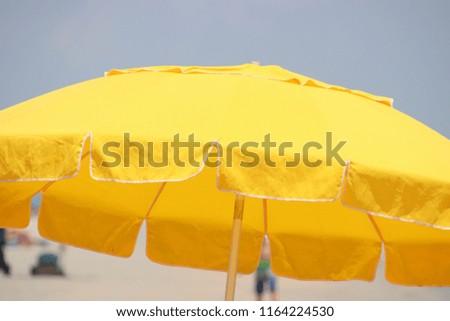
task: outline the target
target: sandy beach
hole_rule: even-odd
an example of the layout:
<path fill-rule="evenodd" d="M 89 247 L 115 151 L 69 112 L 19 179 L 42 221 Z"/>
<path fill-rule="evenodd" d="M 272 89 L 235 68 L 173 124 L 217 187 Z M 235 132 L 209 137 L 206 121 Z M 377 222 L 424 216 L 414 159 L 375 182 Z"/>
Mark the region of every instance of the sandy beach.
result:
<path fill-rule="evenodd" d="M 134 254 L 127 260 L 67 246 L 60 256 L 62 266 L 66 275 L 65 277 L 51 276 L 31 276 L 30 271 L 32 266 L 36 264 L 38 255 L 46 251 L 58 251 L 58 245 L 51 243 L 44 247 L 35 245 L 26 247 L 22 246 L 7 246 L 5 255 L 12 268 L 12 275 L 7 277 L 0 273 L 0 300 L 117 300 L 121 301 L 132 300 L 223 300 L 226 274 L 222 272 L 207 271 L 159 265 L 148 260 L 145 255 L 145 238 L 142 230 Z M 300 281 L 279 277 L 280 300 L 450 300 L 450 288 L 408 287 L 393 285 L 385 280 L 383 275 L 384 263 L 382 259 L 374 282 L 350 281 L 344 282 Z M 236 300 L 254 300 L 254 275 L 238 275 L 236 294 Z M 38 237 L 34 220 L 27 230 L 30 235 Z"/>

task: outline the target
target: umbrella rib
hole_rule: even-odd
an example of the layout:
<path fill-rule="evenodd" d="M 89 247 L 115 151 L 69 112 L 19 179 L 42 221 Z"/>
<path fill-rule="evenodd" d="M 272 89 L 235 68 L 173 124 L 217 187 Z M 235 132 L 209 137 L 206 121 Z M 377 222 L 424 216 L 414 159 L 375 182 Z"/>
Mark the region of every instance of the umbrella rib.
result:
<path fill-rule="evenodd" d="M 149 207 L 145 216 L 145 218 L 147 218 L 155 205 L 160 196 L 161 195 L 164 188 L 167 182 L 163 182 L 161 186 L 151 204 Z"/>
<path fill-rule="evenodd" d="M 378 225 L 376 223 L 372 215 L 368 214 L 366 214 L 374 227 L 378 235 L 383 243 L 384 245 L 385 241 L 385 240 Z"/>

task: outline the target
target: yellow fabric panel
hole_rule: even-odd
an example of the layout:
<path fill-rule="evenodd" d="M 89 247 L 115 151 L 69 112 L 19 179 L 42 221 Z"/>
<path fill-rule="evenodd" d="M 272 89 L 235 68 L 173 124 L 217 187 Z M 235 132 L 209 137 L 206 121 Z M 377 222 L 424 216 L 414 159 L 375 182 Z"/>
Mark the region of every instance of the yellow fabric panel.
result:
<path fill-rule="evenodd" d="M 219 192 L 215 187 L 215 170 L 205 168 L 201 174 L 183 182 L 167 183 L 163 191 L 147 219 L 147 256 L 153 261 L 164 264 L 224 271 L 228 268 L 228 263 L 234 207 L 235 194 Z M 251 273 L 257 266 L 261 249 L 264 230 L 262 199 L 246 198 L 245 202 L 241 242 L 240 247 L 238 269 L 239 273 Z"/>
<path fill-rule="evenodd" d="M 312 105 L 311 109 L 319 109 L 323 119 L 317 122 L 302 124 L 299 128 L 312 126 L 316 132 L 326 130 L 333 133 L 333 141 L 348 141 L 340 151 L 341 156 L 345 159 L 349 159 L 352 163 L 363 164 L 370 168 L 379 169 L 389 171 L 391 175 L 397 174 L 414 175 L 430 179 L 447 181 L 450 177 L 450 155 L 449 140 L 416 120 L 392 108 L 380 108 L 380 104 L 366 99 L 361 99 L 354 95 L 349 95 L 343 92 L 326 90 L 315 88 L 304 88 L 305 94 L 311 97 Z"/>
<path fill-rule="evenodd" d="M 273 270 L 277 275 L 306 280 L 351 280 L 355 279 L 370 281 L 374 278 L 381 250 L 381 241 L 368 217 L 364 214 L 349 210 L 341 206 L 339 202 L 326 202 L 316 203 L 276 201 L 268 200 L 267 209 L 268 217 L 267 221 L 271 250 L 271 258 Z"/>
<path fill-rule="evenodd" d="M 81 171 L 77 177 L 67 180 L 63 180 L 56 182 L 44 190 L 38 224 L 40 234 L 48 239 L 95 251 L 118 256 L 127 257 L 132 254 L 138 233 L 145 216 L 162 184 L 125 184 L 96 181 L 89 176 L 89 160 L 86 156 L 83 160 Z"/>
<path fill-rule="evenodd" d="M 435 227 L 450 228 L 450 185 L 441 180 L 432 180 L 422 176 L 410 177 L 404 176 L 398 173 L 394 173 L 384 170 L 369 168 L 360 164 L 356 164 L 352 163 L 349 173 L 348 180 L 343 197 L 343 202 L 347 205 L 354 208 L 401 219 L 406 221 L 419 222 L 431 225 Z"/>
<path fill-rule="evenodd" d="M 54 180 L 60 178 L 66 178 L 75 175 L 77 171 L 83 145 L 86 134 L 71 135 L 67 135 L 60 133 L 56 136 L 48 136 L 43 133 L 38 136 L 32 136 L 27 133 L 28 129 L 24 129 L 24 134 L 9 136 L 3 136 L 0 128 L 0 157 L 2 154 L 5 156 L 0 158 L 0 181 L 20 181 L 37 179 L 38 180 Z"/>
<path fill-rule="evenodd" d="M 261 161 L 256 165 L 249 167 L 239 166 L 244 162 L 252 162 L 254 158 L 249 158 L 241 154 L 238 149 L 233 155 L 232 160 L 232 166 L 227 165 L 228 158 L 224 156 L 219 172 L 219 179 L 218 184 L 221 189 L 231 191 L 238 191 L 250 196 L 255 196 L 273 198 L 305 200 L 330 200 L 337 199 L 340 191 L 344 168 L 337 164 L 333 166 L 325 166 L 325 158 L 311 157 L 317 160 L 324 159 L 322 166 L 313 167 L 309 167 L 302 165 L 295 167 L 287 167 L 283 165 L 278 165 L 274 167 L 269 166 L 263 162 L 264 156 L 263 152 L 255 151 Z M 273 154 L 271 160 L 277 159 L 277 164 L 282 164 L 293 160 L 289 157 L 279 157 L 275 158 Z"/>
<path fill-rule="evenodd" d="M 376 223 L 379 227 L 383 236 L 385 245 L 386 265 L 385 278 L 392 283 L 404 285 L 429 286 L 450 286 L 450 231 L 437 229 L 420 225 L 396 221 L 388 219 L 375 217 Z"/>
<path fill-rule="evenodd" d="M 0 183 L 0 227 L 15 228 L 23 228 L 27 227 L 30 221 L 30 213 L 32 197 L 39 192 L 46 183 L 44 182 L 24 182 L 20 183 Z"/>
<path fill-rule="evenodd" d="M 328 127 L 333 134 L 333 139 L 347 141 L 340 153 L 343 158 L 350 161 L 349 180 L 344 202 L 350 206 L 407 220 L 414 220 L 443 227 L 450 227 L 450 141 L 419 122 L 392 108 L 379 108 L 379 104 L 366 100 L 362 100 L 353 95 L 348 95 L 334 91 L 327 91 L 311 88 L 311 91 L 318 91 L 313 100 L 326 117 Z"/>
<path fill-rule="evenodd" d="M 247 121 L 247 127 L 242 127 L 236 120 L 250 114 L 250 103 L 252 110 L 257 106 L 263 104 L 265 100 L 283 96 L 287 90 L 293 91 L 292 86 L 281 83 L 265 81 L 261 79 L 248 77 L 243 78 L 236 75 L 224 75 L 220 77 L 214 74 L 138 73 L 105 78 L 111 84 L 127 88 L 127 97 L 118 96 L 109 106 L 114 109 L 127 105 L 127 115 L 118 125 L 114 118 L 109 129 L 106 122 L 94 134 L 94 154 L 93 172 L 96 177 L 124 180 L 175 180 L 184 179 L 199 171 L 199 165 L 195 169 L 188 163 L 183 167 L 173 165 L 162 168 L 153 168 L 147 165 L 139 168 L 127 168 L 117 167 L 105 169 L 99 165 L 106 159 L 101 151 L 106 141 L 118 141 L 121 137 L 111 136 L 111 132 L 121 133 L 132 130 L 133 136 L 145 146 L 148 141 L 166 141 L 173 140 L 174 135 L 178 134 L 185 140 L 188 135 L 194 134 L 196 141 L 200 142 L 200 150 L 209 142 L 218 141 L 225 147 L 228 141 L 235 138 L 242 144 L 248 141 L 261 141 L 266 133 L 270 132 L 268 126 L 263 130 L 254 131 L 259 126 Z M 267 93 L 271 83 L 275 83 L 279 95 Z M 240 97 L 244 96 L 247 88 L 251 88 L 251 97 L 242 102 Z M 195 153 L 196 162 L 201 160 L 201 155 Z M 142 116 L 141 112 L 148 112 L 147 118 Z M 210 86 L 211 90 L 204 90 Z M 246 114 L 242 115 L 246 109 Z"/>
<path fill-rule="evenodd" d="M 123 182 L 138 182 L 176 181 L 186 179 L 198 173 L 201 169 L 200 167 L 203 163 L 204 157 L 203 150 L 204 144 L 194 148 L 191 154 L 187 148 L 181 148 L 175 155 L 174 151 L 170 148 L 171 140 L 165 138 L 160 140 L 144 136 L 139 137 L 135 135 L 126 141 L 123 137 L 118 136 L 114 138 L 111 135 L 107 136 L 97 135 L 94 141 L 92 158 L 93 162 L 92 176 L 97 179 Z M 118 143 L 121 147 L 110 147 L 108 150 L 111 156 L 107 156 L 102 152 L 103 146 L 107 146 L 110 142 Z M 186 142 L 188 136 L 180 137 L 180 141 Z M 124 165 L 126 161 L 128 165 Z"/>
<path fill-rule="evenodd" d="M 251 195 L 292 199 L 333 199 L 338 195 L 343 169 L 334 159 L 331 166 L 326 166 L 326 132 L 331 128 L 326 115 L 316 105 L 311 92 L 312 88 L 296 86 L 289 86 L 284 83 L 267 81 L 260 79 L 242 78 L 234 92 L 234 96 L 228 108 L 228 112 L 221 121 L 221 135 L 219 141 L 223 146 L 222 161 L 220 172 L 219 186 L 225 189 L 238 191 Z M 249 143 L 257 143 L 258 147 L 247 149 L 258 157 L 257 165 L 243 166 L 242 162 L 251 162 L 256 157 L 246 157 L 240 148 L 229 149 L 236 141 L 241 147 Z M 270 139 L 276 146 L 271 147 L 269 156 L 263 145 L 266 135 L 270 135 Z M 309 148 L 307 158 L 303 147 L 312 142 L 322 147 Z M 291 165 L 297 156 L 299 160 L 296 165 Z M 286 149 L 281 149 L 281 144 L 289 144 Z M 233 124 L 231 131 L 229 124 Z M 307 164 L 308 161 L 316 164 Z"/>

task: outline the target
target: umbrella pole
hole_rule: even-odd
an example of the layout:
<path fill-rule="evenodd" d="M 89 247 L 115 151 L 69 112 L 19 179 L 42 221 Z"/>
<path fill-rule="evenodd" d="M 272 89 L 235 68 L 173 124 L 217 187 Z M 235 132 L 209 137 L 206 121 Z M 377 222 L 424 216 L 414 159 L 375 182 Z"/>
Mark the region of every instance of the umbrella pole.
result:
<path fill-rule="evenodd" d="M 237 194 L 236 195 L 234 213 L 231 242 L 230 249 L 229 262 L 226 287 L 225 300 L 228 301 L 234 301 L 235 290 L 237 271 L 238 261 L 239 247 L 241 234 L 243 214 L 245 196 Z"/>

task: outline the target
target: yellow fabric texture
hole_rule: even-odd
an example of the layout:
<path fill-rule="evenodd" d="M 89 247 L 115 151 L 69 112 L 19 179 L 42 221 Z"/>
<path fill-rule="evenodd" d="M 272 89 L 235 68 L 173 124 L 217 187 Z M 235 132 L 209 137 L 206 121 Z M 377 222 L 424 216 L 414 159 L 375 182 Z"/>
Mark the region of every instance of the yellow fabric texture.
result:
<path fill-rule="evenodd" d="M 274 272 L 279 275 L 307 280 L 350 280 L 355 279 L 369 281 L 373 280 L 381 251 L 381 241 L 371 222 L 366 215 L 345 208 L 338 202 L 322 202 L 318 203 L 275 201 L 269 200 L 267 206 L 267 221 L 268 231 L 272 252 L 272 264 Z"/>
<path fill-rule="evenodd" d="M 50 239 L 109 254 L 126 257 L 132 253 L 140 227 L 146 220 L 148 257 L 159 263 L 225 271 L 227 266 L 234 200 L 232 191 L 246 195 L 243 231 L 239 264 L 239 272 L 248 273 L 256 268 L 263 235 L 266 229 L 271 241 L 273 269 L 276 273 L 293 278 L 326 280 L 373 279 L 382 243 L 386 245 L 387 277 L 393 283 L 428 285 L 450 285 L 449 263 L 450 227 L 450 140 L 391 107 L 391 99 L 324 83 L 274 66 L 239 65 L 219 67 L 167 66 L 112 70 L 102 77 L 60 89 L 0 111 L 0 226 L 23 227 L 28 224 L 30 200 L 40 190 L 43 194 L 39 223 L 40 234 Z M 191 155 L 184 149 L 177 155 L 169 148 L 167 166 L 153 166 L 141 157 L 152 149 L 154 161 L 160 161 L 176 135 L 185 142 L 193 134 L 198 144 Z M 298 154 L 305 155 L 302 147 L 311 142 L 315 144 L 307 158 L 313 165 L 286 166 Z M 294 146 L 283 151 L 273 147 L 268 154 L 261 144 L 268 133 L 277 146 L 287 141 Z M 346 142 L 338 152 L 345 164 L 333 161 L 327 165 L 328 144 L 334 147 L 340 142 Z M 104 151 L 110 142 L 120 162 L 119 166 L 104 166 L 115 159 Z M 226 149 L 234 143 L 258 142 L 246 152 L 238 148 Z M 212 159 L 221 161 L 219 168 L 203 168 L 203 163 Z M 262 161 L 251 166 L 241 166 L 252 161 L 249 150 Z M 125 150 L 126 143 L 131 148 L 128 160 Z M 262 162 L 267 158 L 275 162 L 275 166 Z M 186 165 L 180 167 L 175 160 L 176 156 Z"/>
<path fill-rule="evenodd" d="M 448 271 L 450 271 L 450 235 L 449 231 L 439 230 L 429 227 L 376 217 L 375 221 L 381 232 L 384 241 L 386 261 L 385 275 L 387 280 L 395 284 L 408 285 L 433 286 L 450 286 L 450 277 Z"/>
<path fill-rule="evenodd" d="M 19 228 L 24 228 L 28 226 L 30 221 L 30 210 L 32 197 L 42 189 L 47 183 L 35 182 L 21 182 L 19 183 L 0 183 L 0 227 Z"/>

